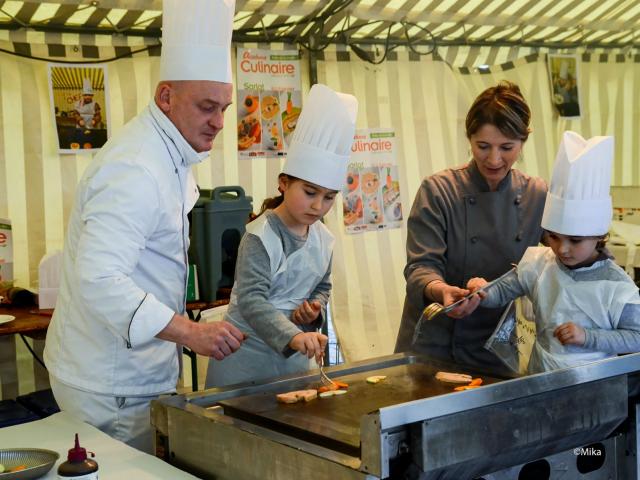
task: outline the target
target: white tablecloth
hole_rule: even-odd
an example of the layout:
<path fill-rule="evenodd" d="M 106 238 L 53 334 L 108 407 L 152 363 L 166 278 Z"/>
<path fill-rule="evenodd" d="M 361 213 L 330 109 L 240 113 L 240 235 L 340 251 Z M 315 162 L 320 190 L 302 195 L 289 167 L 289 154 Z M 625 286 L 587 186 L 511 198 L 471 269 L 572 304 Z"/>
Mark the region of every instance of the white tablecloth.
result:
<path fill-rule="evenodd" d="M 66 460 L 68 450 L 73 447 L 75 433 L 79 434 L 81 446 L 94 453 L 99 467 L 98 473 L 101 480 L 120 480 L 124 479 L 149 480 L 165 479 L 172 480 L 197 478 L 170 465 L 158 458 L 135 449 L 110 437 L 94 427 L 74 418 L 65 412 L 60 412 L 44 419 L 24 424 L 0 429 L 0 449 L 19 448 L 41 448 L 55 451 L 60 454 L 60 459 L 47 475 L 40 478 L 56 480 L 57 465 Z"/>
<path fill-rule="evenodd" d="M 613 221 L 610 230 L 610 238 L 607 247 L 615 257 L 616 263 L 624 268 L 633 280 L 636 267 L 640 269 L 640 225 L 625 222 Z"/>

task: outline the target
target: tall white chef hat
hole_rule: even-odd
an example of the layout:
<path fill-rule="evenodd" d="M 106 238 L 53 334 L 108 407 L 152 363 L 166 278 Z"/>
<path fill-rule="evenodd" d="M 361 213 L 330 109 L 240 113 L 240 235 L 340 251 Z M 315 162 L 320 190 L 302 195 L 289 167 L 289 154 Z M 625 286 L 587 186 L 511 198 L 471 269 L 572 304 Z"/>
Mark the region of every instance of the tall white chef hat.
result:
<path fill-rule="evenodd" d="M 235 0 L 163 0 L 162 52 L 161 57 L 160 80 L 205 80 L 232 83 L 230 47 L 235 6 Z"/>
<path fill-rule="evenodd" d="M 94 92 L 91 84 L 91 80 L 88 78 L 83 78 L 83 83 L 82 94 L 85 95 L 94 95 Z"/>
<path fill-rule="evenodd" d="M 569 75 L 569 65 L 568 61 L 564 60 L 563 60 L 560 65 L 559 76 L 561 79 L 567 80 Z"/>
<path fill-rule="evenodd" d="M 542 227 L 547 230 L 566 235 L 585 236 L 594 236 L 607 234 L 612 217 L 612 201 L 609 193 L 614 146 L 614 139 L 610 136 L 599 136 L 586 140 L 575 132 L 567 131 L 563 136 L 557 155 L 549 191 L 547 195 L 542 221 Z"/>
<path fill-rule="evenodd" d="M 314 84 L 311 89 L 294 131 L 287 155 L 287 160 L 282 172 L 332 190 L 341 190 L 344 184 L 354 136 L 358 105 L 357 99 L 351 95 L 336 92 L 323 84 Z"/>

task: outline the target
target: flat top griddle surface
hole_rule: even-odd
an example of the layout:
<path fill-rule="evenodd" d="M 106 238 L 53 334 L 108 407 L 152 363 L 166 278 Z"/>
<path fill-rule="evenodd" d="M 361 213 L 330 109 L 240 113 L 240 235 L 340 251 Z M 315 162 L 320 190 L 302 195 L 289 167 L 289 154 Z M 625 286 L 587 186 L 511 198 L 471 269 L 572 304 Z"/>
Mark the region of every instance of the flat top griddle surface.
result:
<path fill-rule="evenodd" d="M 226 415 L 238 418 L 315 443 L 330 447 L 351 455 L 358 455 L 360 446 L 360 421 L 362 416 L 384 407 L 453 392 L 454 385 L 443 383 L 435 379 L 435 374 L 438 370 L 434 365 L 415 363 L 396 366 L 332 378 L 349 384 L 348 392 L 342 395 L 291 404 L 283 404 L 276 401 L 276 394 L 285 392 L 268 392 L 232 398 L 218 402 L 224 409 Z M 366 378 L 373 375 L 387 375 L 386 379 L 376 384 L 367 383 Z M 483 375 L 484 385 L 500 381 Z M 307 388 L 316 388 L 321 385 L 317 382 L 309 384 Z M 471 373 L 466 371 L 449 370 L 459 373 Z"/>

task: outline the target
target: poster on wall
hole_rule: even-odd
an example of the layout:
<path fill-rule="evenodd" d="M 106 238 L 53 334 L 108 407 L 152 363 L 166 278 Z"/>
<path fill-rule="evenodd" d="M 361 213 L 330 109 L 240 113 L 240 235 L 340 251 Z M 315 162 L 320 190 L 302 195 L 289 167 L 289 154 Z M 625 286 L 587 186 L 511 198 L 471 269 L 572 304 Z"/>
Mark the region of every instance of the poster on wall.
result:
<path fill-rule="evenodd" d="M 57 131 L 58 147 L 60 153 L 86 153 L 94 152 L 104 145 L 109 135 L 108 128 L 108 120 L 107 73 L 105 67 L 89 65 L 48 64 L 49 85 L 52 113 Z"/>
<path fill-rule="evenodd" d="M 287 147 L 301 111 L 302 96 L 301 91 L 300 59 L 298 50 L 286 51 L 278 51 L 238 48 L 237 53 L 237 124 L 239 158 L 274 158 L 286 155 Z"/>
<path fill-rule="evenodd" d="M 581 116 L 578 86 L 579 82 L 579 64 L 577 55 L 548 54 L 548 67 L 551 85 L 551 93 L 553 103 L 558 113 L 562 117 L 576 118 Z"/>
<path fill-rule="evenodd" d="M 403 217 L 400 192 L 398 170 L 396 162 L 396 139 L 394 130 L 378 128 L 358 130 L 355 136 L 343 194 L 343 220 L 346 232 L 350 234 L 401 227 Z"/>
<path fill-rule="evenodd" d="M 13 277 L 13 246 L 11 222 L 9 219 L 0 218 L 0 288 L 8 287 L 12 285 Z"/>

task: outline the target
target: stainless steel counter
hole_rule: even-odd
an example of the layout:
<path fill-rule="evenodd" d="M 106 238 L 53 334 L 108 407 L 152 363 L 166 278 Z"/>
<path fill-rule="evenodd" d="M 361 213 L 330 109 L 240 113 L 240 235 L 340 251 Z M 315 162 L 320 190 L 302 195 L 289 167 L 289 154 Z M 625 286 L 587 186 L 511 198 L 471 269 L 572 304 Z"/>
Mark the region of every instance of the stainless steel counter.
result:
<path fill-rule="evenodd" d="M 162 399 L 152 405 L 152 423 L 165 440 L 169 460 L 184 469 L 205 478 L 242 478 L 281 479 L 308 476 L 312 478 L 384 478 L 408 475 L 417 478 L 471 478 L 496 472 L 608 438 L 615 432 L 617 448 L 627 448 L 635 431 L 636 418 L 629 419 L 630 387 L 640 369 L 640 354 L 629 355 L 570 369 L 513 379 L 499 379 L 459 366 L 434 361 L 424 357 L 400 354 L 326 369 L 329 376 L 350 384 L 346 395 L 290 405 L 276 403 L 275 394 L 319 386 L 319 374 L 314 374 L 273 380 L 259 385 L 242 385 Z M 483 387 L 455 393 L 453 387 L 435 380 L 434 375 L 439 370 L 467 373 L 484 378 Z M 387 379 L 375 385 L 366 383 L 365 378 L 371 375 L 386 375 Z M 619 467 L 629 470 L 622 460 Z"/>

